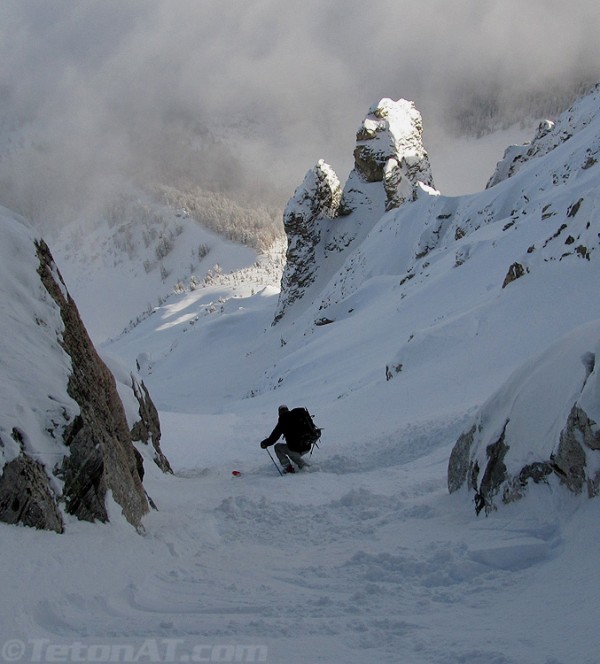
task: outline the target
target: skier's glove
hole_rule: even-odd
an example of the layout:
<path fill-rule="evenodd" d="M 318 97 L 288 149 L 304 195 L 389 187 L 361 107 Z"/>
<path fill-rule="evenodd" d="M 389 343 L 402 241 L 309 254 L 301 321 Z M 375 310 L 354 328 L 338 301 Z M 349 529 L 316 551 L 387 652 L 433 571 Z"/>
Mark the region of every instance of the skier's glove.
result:
<path fill-rule="evenodd" d="M 260 446 L 262 449 L 266 449 L 268 446 L 268 440 L 266 439 L 262 441 L 261 440 Z"/>

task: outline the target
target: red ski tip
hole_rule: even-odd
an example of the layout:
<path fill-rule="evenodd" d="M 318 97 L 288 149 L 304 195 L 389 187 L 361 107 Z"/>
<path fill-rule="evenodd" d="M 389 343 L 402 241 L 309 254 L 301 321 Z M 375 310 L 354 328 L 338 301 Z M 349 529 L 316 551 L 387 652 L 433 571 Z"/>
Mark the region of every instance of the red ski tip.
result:
<path fill-rule="evenodd" d="M 241 476 L 241 472 L 237 470 L 234 470 L 233 469 L 232 474 L 235 477 L 239 477 Z"/>

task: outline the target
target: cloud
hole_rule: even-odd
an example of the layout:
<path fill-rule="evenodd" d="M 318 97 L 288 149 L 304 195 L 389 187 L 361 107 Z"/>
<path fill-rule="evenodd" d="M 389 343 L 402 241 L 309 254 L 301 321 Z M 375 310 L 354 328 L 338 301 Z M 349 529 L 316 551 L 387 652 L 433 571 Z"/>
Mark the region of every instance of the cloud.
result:
<path fill-rule="evenodd" d="M 423 0 L 419 3 L 387 0 L 369 4 L 355 0 L 157 0 L 90 0 L 78 3 L 64 1 L 6 0 L 0 4 L 0 198 L 27 211 L 26 198 L 32 214 L 57 214 L 66 199 L 79 205 L 93 195 L 113 191 L 125 178 L 189 180 L 220 188 L 257 188 L 261 181 L 289 195 L 309 167 L 322 157 L 342 172 L 350 167 L 355 130 L 370 105 L 384 96 L 413 99 L 423 114 L 432 151 L 449 129 L 456 129 L 468 114 L 472 98 L 509 109 L 538 87 L 544 104 L 578 81 L 600 78 L 600 17 L 593 1 L 523 0 Z M 206 126 L 218 137 L 230 131 L 240 138 L 227 151 L 206 134 Z"/>

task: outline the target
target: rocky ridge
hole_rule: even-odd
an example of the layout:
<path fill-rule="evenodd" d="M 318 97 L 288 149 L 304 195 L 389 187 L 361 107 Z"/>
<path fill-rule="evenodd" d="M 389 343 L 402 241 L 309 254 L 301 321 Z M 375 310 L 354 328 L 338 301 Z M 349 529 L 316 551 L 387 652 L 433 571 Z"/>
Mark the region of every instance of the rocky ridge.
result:
<path fill-rule="evenodd" d="M 1 218 L 3 243 L 1 296 L 8 315 L 4 322 L 2 355 L 7 359 L 3 368 L 3 387 L 0 394 L 0 520 L 62 532 L 64 525 L 63 511 L 87 521 L 109 521 L 111 499 L 119 505 L 125 518 L 136 527 L 141 527 L 142 516 L 150 509 L 142 482 L 143 458 L 133 445 L 133 439 L 152 440 L 158 464 L 168 471 L 168 462 L 160 450 L 160 423 L 149 395 L 141 383 L 132 383 L 133 397 L 139 405 L 137 422 L 131 428 L 113 375 L 96 352 L 46 243 L 34 237 L 23 221 L 4 211 Z"/>
<path fill-rule="evenodd" d="M 593 323 L 572 333 L 533 361 L 525 364 L 478 412 L 471 425 L 459 438 L 454 447 L 448 467 L 448 485 L 451 492 L 466 488 L 473 494 L 477 512 L 494 510 L 500 502 L 509 503 L 523 496 L 530 485 L 557 481 L 576 494 L 585 492 L 592 497 L 600 494 L 599 376 L 597 365 L 600 325 Z M 598 192 L 598 161 L 600 157 L 600 86 L 596 86 L 591 93 L 577 102 L 553 123 L 542 122 L 533 141 L 525 146 L 513 146 L 507 150 L 488 186 L 489 191 L 520 188 L 521 210 L 514 212 L 506 228 L 509 232 L 517 225 L 550 226 L 547 236 L 541 234 L 508 269 L 502 288 L 511 288 L 514 282 L 540 270 L 544 264 L 575 260 L 582 261 L 582 265 L 597 260 L 600 238 L 597 215 L 600 199 Z M 538 185 L 526 191 L 521 184 L 527 177 Z"/>
<path fill-rule="evenodd" d="M 600 99 L 598 87 L 553 122 L 543 122 L 531 144 L 509 147 L 485 191 L 470 196 L 446 197 L 430 187 L 434 183 L 422 144 L 420 119 L 409 102 L 384 100 L 373 107 L 358 132 L 354 167 L 339 197 L 338 178 L 322 160 L 308 175 L 289 203 L 285 215 L 289 249 L 275 321 L 281 320 L 292 305 L 296 316 L 309 309 L 313 312 L 313 322 L 336 320 L 335 307 L 359 288 L 366 278 L 384 269 L 365 256 L 363 242 L 376 225 L 389 235 L 398 256 L 394 271 L 402 275 L 401 285 L 406 292 L 429 276 L 432 256 L 453 252 L 455 268 L 466 264 L 479 244 L 476 235 L 494 224 L 501 224 L 503 234 L 518 234 L 522 239 L 521 247 L 506 264 L 500 286 L 506 287 L 549 262 L 571 259 L 593 261 L 600 243 L 594 216 L 598 204 L 595 184 L 597 163 L 600 156 L 600 139 L 596 128 Z M 400 105 L 405 122 L 392 122 L 394 104 Z M 408 168 L 402 178 L 391 177 L 396 163 Z M 405 147 L 409 157 L 399 157 L 398 146 Z M 386 175 L 388 183 L 399 183 L 391 197 Z M 328 194 L 318 183 L 330 183 Z"/>
<path fill-rule="evenodd" d="M 597 84 L 589 93 L 578 100 L 566 111 L 562 114 L 557 122 L 545 120 L 540 123 L 532 141 L 522 145 L 514 145 L 507 148 L 502 159 L 498 163 L 494 173 L 488 182 L 487 189 L 513 176 L 525 165 L 533 159 L 546 155 L 584 129 L 594 121 L 598 114 L 598 107 L 597 103 L 600 96 L 600 84 Z M 585 152 L 583 161 L 579 164 L 584 168 L 588 168 L 595 164 L 600 146 L 600 139 L 596 138 L 590 142 Z M 562 172 L 555 173 L 555 185 L 567 178 L 572 169 L 576 169 L 578 164 L 576 159 L 573 164 L 565 163 Z"/>

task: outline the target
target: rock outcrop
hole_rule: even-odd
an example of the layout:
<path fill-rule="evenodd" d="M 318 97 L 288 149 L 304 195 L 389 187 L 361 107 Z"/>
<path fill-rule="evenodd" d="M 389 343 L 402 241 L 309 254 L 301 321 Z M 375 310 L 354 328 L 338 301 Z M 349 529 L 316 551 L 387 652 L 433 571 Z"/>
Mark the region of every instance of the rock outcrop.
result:
<path fill-rule="evenodd" d="M 588 469 L 588 457 L 592 457 L 591 451 L 598 452 L 600 448 L 600 431 L 597 421 L 593 420 L 579 404 L 575 404 L 570 413 L 565 428 L 561 431 L 559 445 L 552 458 L 553 468 L 567 487 L 575 493 L 580 493 L 586 488 L 590 497 L 599 495 L 600 479 L 600 470 L 596 471 Z"/>
<path fill-rule="evenodd" d="M 341 208 L 342 214 L 348 214 L 364 204 L 370 205 L 372 201 L 372 194 L 364 184 L 369 183 L 382 183 L 383 187 L 385 211 L 390 210 L 416 198 L 419 184 L 434 187 L 428 156 L 422 141 L 423 126 L 421 116 L 414 103 L 403 99 L 396 101 L 384 98 L 370 108 L 368 114 L 359 128 L 356 137 L 357 143 L 354 152 L 354 169 L 351 173 L 344 189 Z"/>
<path fill-rule="evenodd" d="M 520 145 L 512 145 L 506 148 L 502 160 L 498 162 L 494 173 L 488 181 L 486 188 L 489 188 L 511 177 L 531 158 L 546 152 L 557 145 L 552 143 L 552 148 L 548 145 L 544 145 L 543 139 L 547 137 L 551 133 L 554 128 L 554 122 L 548 120 L 544 120 L 539 124 L 535 135 L 533 141 Z"/>
<path fill-rule="evenodd" d="M 137 528 L 150 506 L 142 482 L 141 455 L 134 449 L 132 432 L 113 375 L 95 350 L 46 243 L 33 237 L 22 222 L 5 214 L 0 220 L 4 249 L 2 259 L 2 296 L 4 308 L 9 314 L 3 325 L 3 356 L 10 357 L 3 369 L 0 405 L 0 520 L 62 532 L 64 528 L 61 510 L 87 521 L 108 521 L 110 514 L 109 495 L 120 507 L 125 518 Z M 168 468 L 168 462 L 160 450 L 160 427 L 156 410 L 145 387 L 138 385 L 139 421 L 133 435 L 152 440 L 163 468 Z"/>
<path fill-rule="evenodd" d="M 139 381 L 133 374 L 130 374 L 133 393 L 139 405 L 139 418 L 134 423 L 131 429 L 131 436 L 133 441 L 138 441 L 147 445 L 151 444 L 154 451 L 154 461 L 159 468 L 164 472 L 173 473 L 172 468 L 167 458 L 160 447 L 161 434 L 160 423 L 158 412 L 143 381 Z"/>
<path fill-rule="evenodd" d="M 128 520 L 135 525 L 139 525 L 142 517 L 148 510 L 148 504 L 138 471 L 130 433 L 122 403 L 118 395 L 114 378 L 98 355 L 81 320 L 75 304 L 67 291 L 45 242 L 39 240 L 36 244 L 39 263 L 39 273 L 44 286 L 58 307 L 64 324 L 61 345 L 71 359 L 72 369 L 68 384 L 68 393 L 79 406 L 80 411 L 66 431 L 65 441 L 70 453 L 65 459 L 61 471 L 64 478 L 64 497 L 67 511 L 82 519 L 107 521 L 106 493 L 110 490 Z"/>
<path fill-rule="evenodd" d="M 302 296 L 309 285 L 314 281 L 317 269 L 316 249 L 321 239 L 322 221 L 335 218 L 338 213 L 341 197 L 341 187 L 338 177 L 329 165 L 321 160 L 306 175 L 303 182 L 288 203 L 283 216 L 284 227 L 288 240 L 285 266 L 282 277 L 281 294 L 275 318 L 275 323 L 283 316 L 285 309 Z"/>
<path fill-rule="evenodd" d="M 421 186 L 434 187 L 428 156 L 423 146 L 421 117 L 413 103 L 405 100 L 394 101 L 387 98 L 372 106 L 357 132 L 353 168 L 343 189 L 337 176 L 331 167 L 321 159 L 306 175 L 303 182 L 288 203 L 284 213 L 284 226 L 288 240 L 287 260 L 282 279 L 281 292 L 274 322 L 278 322 L 292 303 L 302 299 L 321 271 L 329 275 L 342 261 L 347 249 L 365 236 L 372 224 L 388 211 L 416 198 Z"/>
<path fill-rule="evenodd" d="M 483 406 L 468 429 L 458 439 L 451 453 L 448 469 L 448 488 L 451 493 L 464 488 L 473 496 L 477 513 L 483 510 L 487 513 L 497 508 L 499 502 L 509 503 L 522 497 L 530 484 L 549 483 L 553 478 L 572 492 L 579 494 L 584 491 L 591 497 L 599 495 L 600 491 L 600 370 L 596 360 L 600 351 L 600 323 L 596 322 L 576 331 L 516 372 L 502 389 Z"/>
<path fill-rule="evenodd" d="M 63 521 L 54 495 L 49 486 L 49 479 L 42 464 L 29 457 L 26 453 L 22 454 L 5 465 L 0 480 L 0 521 L 11 524 L 20 524 L 41 529 L 52 530 L 59 533 L 63 533 Z"/>

